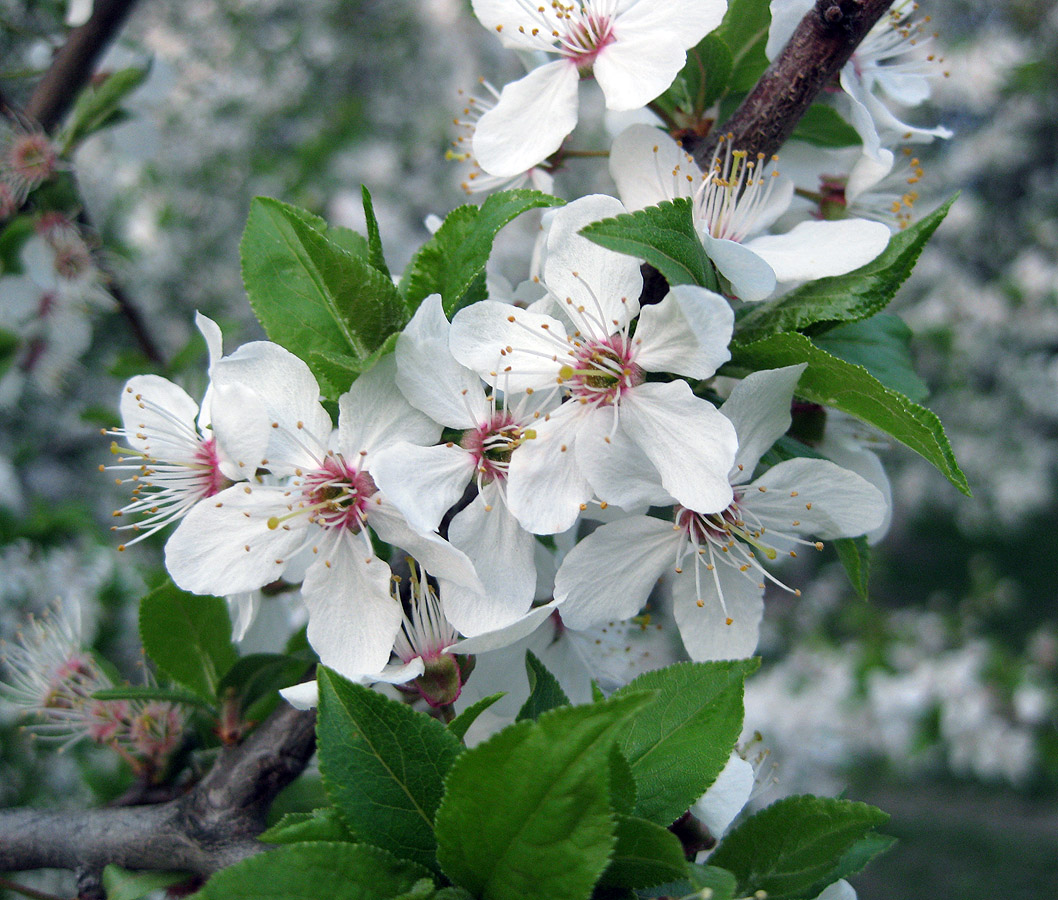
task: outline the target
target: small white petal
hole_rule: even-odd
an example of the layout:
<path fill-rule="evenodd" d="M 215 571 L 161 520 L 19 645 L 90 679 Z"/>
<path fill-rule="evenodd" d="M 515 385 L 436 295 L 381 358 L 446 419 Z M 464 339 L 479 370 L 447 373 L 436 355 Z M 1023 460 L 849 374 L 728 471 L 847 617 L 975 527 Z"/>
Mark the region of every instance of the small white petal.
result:
<path fill-rule="evenodd" d="M 857 900 L 857 895 L 855 890 L 846 880 L 842 879 L 825 888 L 815 900 Z"/>
<path fill-rule="evenodd" d="M 699 576 L 700 596 L 696 587 L 692 561 L 688 561 L 687 566 L 682 574 L 673 579 L 672 591 L 674 615 L 685 647 L 692 660 L 703 661 L 747 658 L 755 652 L 759 637 L 759 626 L 763 613 L 763 591 L 754 580 L 734 567 L 720 563 L 712 573 L 700 566 Z M 723 597 L 723 605 L 716 586 L 718 580 Z M 699 598 L 704 605 L 698 605 Z"/>
<path fill-rule="evenodd" d="M 730 359 L 729 345 L 733 331 L 734 314 L 729 303 L 721 296 L 698 286 L 679 285 L 672 288 L 660 303 L 646 306 L 641 311 L 634 340 L 640 345 L 636 358 L 637 364 L 649 371 L 664 371 L 699 379 L 711 377 L 722 364 Z"/>
<path fill-rule="evenodd" d="M 525 529 L 535 534 L 549 534 L 567 531 L 577 519 L 581 506 L 592 498 L 591 488 L 576 460 L 575 445 L 578 418 L 583 414 L 579 404 L 565 403 L 552 413 L 549 421 L 536 425 L 537 437 L 527 441 L 515 450 L 510 463 L 507 495 L 510 509 Z"/>
<path fill-rule="evenodd" d="M 386 446 L 401 441 L 424 445 L 432 444 L 439 438 L 443 428 L 424 413 L 416 409 L 404 398 L 396 384 L 396 359 L 390 355 L 383 358 L 355 381 L 349 391 L 339 398 L 339 448 L 346 460 L 351 462 L 364 454 L 370 467 L 370 454 Z"/>
<path fill-rule="evenodd" d="M 372 457 L 370 474 L 378 487 L 401 512 L 414 529 L 426 533 L 436 530 L 445 514 L 462 496 L 474 473 L 474 460 L 467 451 L 455 445 L 438 445 L 426 447 L 399 441 L 380 450 Z"/>
<path fill-rule="evenodd" d="M 314 709 L 318 704 L 318 683 L 315 679 L 278 690 L 280 694 L 292 707 L 301 710 Z"/>
<path fill-rule="evenodd" d="M 380 672 L 389 661 L 394 641 L 402 621 L 400 606 L 389 593 L 391 572 L 386 563 L 376 557 L 367 557 L 361 541 L 354 535 L 344 535 L 335 542 L 339 545 L 328 550 L 321 548 L 321 557 L 310 567 L 302 587 L 302 596 L 309 612 L 307 638 L 323 663 L 348 678 Z"/>
<path fill-rule="evenodd" d="M 583 629 L 614 619 L 625 619 L 637 614 L 647 600 L 652 589 L 667 567 L 673 565 L 682 534 L 673 528 L 672 523 L 644 516 L 634 516 L 601 526 L 568 553 L 556 576 L 555 598 L 563 603 L 561 612 L 564 623 L 574 629 Z"/>
<path fill-rule="evenodd" d="M 256 617 L 261 599 L 260 591 L 254 590 L 230 595 L 226 597 L 232 622 L 232 636 L 235 641 L 242 641 Z"/>
<path fill-rule="evenodd" d="M 556 600 L 546 604 L 535 607 L 515 621 L 504 627 L 461 640 L 449 648 L 449 652 L 456 654 L 478 654 L 502 648 L 521 640 L 533 632 L 548 619 L 559 605 Z"/>
<path fill-rule="evenodd" d="M 577 123 L 579 74 L 574 64 L 566 60 L 559 60 L 534 69 L 521 79 L 505 86 L 495 107 L 487 112 L 478 120 L 473 139 L 473 153 L 480 167 L 492 175 L 513 176 L 521 174 L 540 163 L 556 151 Z"/>
<path fill-rule="evenodd" d="M 480 379 L 475 373 L 458 363 L 452 355 L 449 345 L 450 325 L 443 311 L 440 294 L 433 294 L 424 299 L 413 317 L 398 338 L 395 353 L 397 364 L 396 383 L 413 406 L 443 425 L 470 430 L 488 418 L 488 407 Z"/>
<path fill-rule="evenodd" d="M 734 466 L 730 473 L 732 484 L 739 484 L 750 480 L 761 457 L 775 442 L 789 430 L 791 422 L 791 403 L 796 385 L 807 364 L 798 365 L 752 373 L 735 386 L 720 411 L 734 424 L 739 444 Z"/>
<path fill-rule="evenodd" d="M 879 490 L 861 477 L 827 460 L 799 458 L 785 461 L 774 466 L 746 488 L 743 505 L 759 517 L 765 525 L 777 531 L 792 531 L 825 539 L 860 536 L 879 526 L 887 512 L 887 505 Z"/>
<path fill-rule="evenodd" d="M 691 814 L 703 824 L 714 838 L 718 839 L 724 835 L 733 820 L 741 811 L 749 800 L 755 781 L 755 773 L 752 765 L 741 757 L 737 752 L 733 752 L 724 768 L 703 796 L 690 809 Z"/>
<path fill-rule="evenodd" d="M 832 221 L 804 221 L 785 234 L 760 236 L 745 245 L 767 262 L 779 282 L 804 281 L 845 274 L 861 267 L 877 257 L 887 246 L 891 235 L 889 228 L 882 223 L 859 219 L 844 219 Z"/>
<path fill-rule="evenodd" d="M 543 280 L 561 308 L 585 334 L 602 338 L 614 333 L 638 314 L 642 280 L 639 259 L 603 248 L 577 233 L 591 222 L 622 215 L 627 210 L 617 199 L 603 195 L 590 195 L 567 205 L 555 212 L 547 240 L 547 256 L 543 272 Z"/>
<path fill-rule="evenodd" d="M 731 284 L 732 291 L 737 297 L 745 302 L 758 302 L 767 298 L 774 291 L 776 284 L 776 276 L 770 265 L 752 250 L 741 244 L 730 240 L 714 238 L 707 232 L 702 235 L 706 253 L 717 269 Z"/>
<path fill-rule="evenodd" d="M 485 486 L 471 503 L 454 517 L 449 527 L 449 540 L 453 545 L 467 554 L 481 579 L 489 606 L 495 608 L 488 617 L 480 614 L 474 616 L 474 630 L 470 631 L 451 620 L 464 635 L 505 626 L 528 610 L 532 602 L 536 586 L 536 572 L 534 558 L 536 541 L 533 535 L 524 530 L 507 508 L 500 494 L 501 488 L 497 482 Z M 460 619 L 465 625 L 468 616 Z"/>
<path fill-rule="evenodd" d="M 692 183 L 687 181 L 686 175 L 691 175 L 695 186 L 700 179 L 700 171 L 697 166 L 666 132 L 654 127 L 645 125 L 632 125 L 620 134 L 612 144 L 609 163 L 610 173 L 617 186 L 619 196 L 627 209 L 634 211 L 679 197 L 692 196 Z"/>
<path fill-rule="evenodd" d="M 643 383 L 630 391 L 621 398 L 620 426 L 654 464 L 668 493 L 686 507 L 704 513 L 722 510 L 730 504 L 733 495 L 727 475 L 735 458 L 737 443 L 734 427 L 712 404 L 694 395 L 686 381 L 677 380 L 669 383 Z"/>
<path fill-rule="evenodd" d="M 529 4 L 513 3 L 509 0 L 473 0 L 473 9 L 476 16 L 486 29 L 498 36 L 503 46 L 514 49 L 534 49 L 541 47 L 542 39 L 532 37 L 533 28 L 539 29 L 549 36 L 557 22 L 557 17 L 554 9 L 548 4 Z"/>
<path fill-rule="evenodd" d="M 267 523 L 270 516 L 281 516 L 289 512 L 287 491 L 281 487 L 237 485 L 195 505 L 185 517 L 166 543 L 165 554 L 166 566 L 175 583 L 185 591 L 222 596 L 255 590 L 279 578 L 285 570 L 288 558 L 305 539 L 306 516 L 298 516 L 274 529 L 268 529 Z"/>
<path fill-rule="evenodd" d="M 195 427 L 198 405 L 183 389 L 164 378 L 154 375 L 141 375 L 130 378 L 121 394 L 120 411 L 129 446 L 160 460 L 183 460 L 193 456 L 199 445 L 199 436 Z"/>

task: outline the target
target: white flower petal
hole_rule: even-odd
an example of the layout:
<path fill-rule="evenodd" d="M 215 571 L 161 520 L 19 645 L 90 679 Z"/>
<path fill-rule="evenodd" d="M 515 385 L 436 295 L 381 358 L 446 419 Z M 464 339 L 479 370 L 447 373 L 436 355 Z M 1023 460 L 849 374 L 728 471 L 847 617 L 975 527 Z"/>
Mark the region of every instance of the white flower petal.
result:
<path fill-rule="evenodd" d="M 815 0 L 771 0 L 770 7 L 771 19 L 765 53 L 768 60 L 773 60 L 779 55 L 803 17 L 810 11 L 815 4 Z"/>
<path fill-rule="evenodd" d="M 846 880 L 842 879 L 830 885 L 819 894 L 816 900 L 857 900 L 857 895 L 855 889 Z"/>
<path fill-rule="evenodd" d="M 646 306 L 640 314 L 634 341 L 640 345 L 635 362 L 648 371 L 664 371 L 699 379 L 711 377 L 720 365 L 730 359 L 729 345 L 733 331 L 734 315 L 729 303 L 721 296 L 698 286 L 679 285 L 673 287 L 660 303 Z"/>
<path fill-rule="evenodd" d="M 887 511 L 887 505 L 880 491 L 861 477 L 827 460 L 799 458 L 785 461 L 773 467 L 747 487 L 743 505 L 761 519 L 763 524 L 779 532 L 792 530 L 800 534 L 828 539 L 863 535 L 880 525 Z"/>
<path fill-rule="evenodd" d="M 513 622 L 501 628 L 464 639 L 448 648 L 448 652 L 455 654 L 478 654 L 502 648 L 521 640 L 533 632 L 550 617 L 559 605 L 558 601 L 553 601 L 534 608 Z"/>
<path fill-rule="evenodd" d="M 475 616 L 474 623 L 475 632 L 470 632 L 453 622 L 457 629 L 466 634 L 503 627 L 527 611 L 532 602 L 536 586 L 536 572 L 534 558 L 536 541 L 533 535 L 524 530 L 507 508 L 500 494 L 501 489 L 497 481 L 485 486 L 474 500 L 454 517 L 449 527 L 448 538 L 453 545 L 467 554 L 474 566 L 485 589 L 489 605 L 496 608 L 491 621 L 486 623 L 481 615 Z"/>
<path fill-rule="evenodd" d="M 452 322 L 450 344 L 453 355 L 457 360 L 475 371 L 488 382 L 499 389 L 516 393 L 550 387 L 556 383 L 559 369 L 569 357 L 565 328 L 557 319 L 494 301 L 484 300 L 458 311 Z"/>
<path fill-rule="evenodd" d="M 476 16 L 485 28 L 498 36 L 504 47 L 516 49 L 535 49 L 540 47 L 541 39 L 532 37 L 533 28 L 543 30 L 549 35 L 557 22 L 557 16 L 554 8 L 549 4 L 524 4 L 507 0 L 473 0 L 473 9 Z"/>
<path fill-rule="evenodd" d="M 577 462 L 574 448 L 578 422 L 574 421 L 583 414 L 579 404 L 567 402 L 551 413 L 549 421 L 542 421 L 536 426 L 537 437 L 527 441 L 515 450 L 510 463 L 507 493 L 509 508 L 525 529 L 535 534 L 550 534 L 566 531 L 576 521 L 582 506 L 592 498 L 591 488 Z"/>
<path fill-rule="evenodd" d="M 402 621 L 400 606 L 389 593 L 391 571 L 384 561 L 374 556 L 368 557 L 359 538 L 352 535 L 343 535 L 338 539 L 339 545 L 327 551 L 327 566 L 322 558 L 309 569 L 302 587 L 302 596 L 309 612 L 307 638 L 323 663 L 348 678 L 379 672 L 386 666 Z"/>
<path fill-rule="evenodd" d="M 251 625 L 256 617 L 262 596 L 260 591 L 254 590 L 230 595 L 226 597 L 232 622 L 232 636 L 235 641 L 242 641 Z"/>
<path fill-rule="evenodd" d="M 748 803 L 755 781 L 755 773 L 752 765 L 741 757 L 737 752 L 733 752 L 724 768 L 706 792 L 690 809 L 691 814 L 703 824 L 714 838 L 718 839 L 723 836 L 734 819 Z"/>
<path fill-rule="evenodd" d="M 395 353 L 397 364 L 396 383 L 413 406 L 443 425 L 455 428 L 471 429 L 488 418 L 489 411 L 480 379 L 475 373 L 458 363 L 452 355 L 449 345 L 450 325 L 443 311 L 440 294 L 433 294 L 424 299 L 413 317 L 398 338 Z"/>
<path fill-rule="evenodd" d="M 209 356 L 209 370 L 223 357 L 223 349 L 222 334 L 219 326 L 213 320 L 199 312 L 195 313 L 195 323 L 206 342 Z"/>
<path fill-rule="evenodd" d="M 521 174 L 540 163 L 556 151 L 577 123 L 579 74 L 574 64 L 567 60 L 558 60 L 535 69 L 519 80 L 505 86 L 495 107 L 487 112 L 478 120 L 473 139 L 473 154 L 481 168 L 492 175 L 513 176 Z"/>
<path fill-rule="evenodd" d="M 739 444 L 734 466 L 730 473 L 732 484 L 740 484 L 750 480 L 761 457 L 777 440 L 789 430 L 791 422 L 791 403 L 796 385 L 807 364 L 797 365 L 752 373 L 735 386 L 720 411 L 734 424 Z"/>
<path fill-rule="evenodd" d="M 280 694 L 292 707 L 301 710 L 315 709 L 318 704 L 318 683 L 315 679 L 278 690 Z"/>
<path fill-rule="evenodd" d="M 645 516 L 634 516 L 600 526 L 568 553 L 556 576 L 555 598 L 563 604 L 561 611 L 563 621 L 568 627 L 579 630 L 614 619 L 625 619 L 637 614 L 646 602 L 655 584 L 668 567 L 674 564 L 677 549 L 684 536 L 671 523 Z"/>
<path fill-rule="evenodd" d="M 722 510 L 731 503 L 732 492 L 728 477 L 737 449 L 735 430 L 729 421 L 707 401 L 695 396 L 685 381 L 678 380 L 668 383 L 643 383 L 630 391 L 621 398 L 620 426 L 655 465 L 667 492 L 685 507 L 704 513 Z"/>
<path fill-rule="evenodd" d="M 776 276 L 770 266 L 758 255 L 746 246 L 730 240 L 715 238 L 705 231 L 703 238 L 706 253 L 717 269 L 730 282 L 732 291 L 737 297 L 745 302 L 757 302 L 765 299 L 774 291 L 776 284 Z"/>
<path fill-rule="evenodd" d="M 370 474 L 377 486 L 400 511 L 414 529 L 426 533 L 436 530 L 445 514 L 462 496 L 474 472 L 474 460 L 467 451 L 453 444 L 424 447 L 404 442 L 397 442 L 382 449 L 372 457 Z"/>
<path fill-rule="evenodd" d="M 164 378 L 154 375 L 140 375 L 130 378 L 121 394 L 120 411 L 129 446 L 159 460 L 182 460 L 193 459 L 200 443 L 195 424 L 199 406 L 183 389 Z"/>
<path fill-rule="evenodd" d="M 709 0 L 705 2 L 673 2 L 669 0 L 640 0 L 619 13 L 614 22 L 614 41 L 602 48 L 593 64 L 593 73 L 603 91 L 608 110 L 630 110 L 644 106 L 667 89 L 686 62 L 686 49 L 694 46 L 710 31 L 719 25 L 727 6 L 723 0 Z"/>
<path fill-rule="evenodd" d="M 613 430 L 612 424 L 615 411 L 613 407 L 604 407 L 586 416 L 579 429 L 575 446 L 578 463 L 598 496 L 603 501 L 629 511 L 652 505 L 670 505 L 674 501 L 661 485 L 660 476 L 654 465 L 633 440 L 620 428 Z"/>
<path fill-rule="evenodd" d="M 346 460 L 352 462 L 362 455 L 369 468 L 371 454 L 387 445 L 402 441 L 423 445 L 433 444 L 439 437 L 443 428 L 424 413 L 416 409 L 404 398 L 395 381 L 397 363 L 393 355 L 383 358 L 355 381 L 349 391 L 339 398 L 339 448 Z"/>
<path fill-rule="evenodd" d="M 446 512 L 459 502 L 474 474 L 474 461 L 470 453 L 452 442 L 426 447 L 401 441 L 388 446 L 373 457 L 371 475 L 377 485 L 413 528 L 427 534 L 436 530 Z"/>
<path fill-rule="evenodd" d="M 543 279 L 548 289 L 581 331 L 587 335 L 602 338 L 614 333 L 638 314 L 642 280 L 639 259 L 603 248 L 577 233 L 591 222 L 624 214 L 627 210 L 617 199 L 603 195 L 588 195 L 555 212 L 547 240 L 547 258 L 544 264 Z"/>
<path fill-rule="evenodd" d="M 763 613 L 763 589 L 733 566 L 717 564 L 714 572 L 707 571 L 704 566 L 699 566 L 699 595 L 692 564 L 689 560 L 682 574 L 672 580 L 673 612 L 685 647 L 692 660 L 701 661 L 747 658 L 755 652 L 759 636 L 759 626 Z M 715 582 L 719 581 L 723 596 L 722 604 Z"/>
<path fill-rule="evenodd" d="M 193 506 L 166 543 L 165 554 L 166 567 L 176 584 L 185 591 L 222 596 L 255 590 L 277 579 L 283 574 L 289 558 L 305 539 L 306 516 L 297 516 L 274 530 L 268 528 L 268 518 L 289 513 L 289 500 L 286 489 L 280 487 L 237 485 Z"/>
<path fill-rule="evenodd" d="M 766 261 L 780 282 L 805 281 L 848 273 L 868 263 L 880 254 L 887 246 L 891 235 L 889 228 L 882 223 L 860 219 L 844 219 L 831 221 L 804 221 L 785 234 L 760 236 L 749 241 L 746 246 Z"/>
<path fill-rule="evenodd" d="M 656 205 L 662 201 L 692 196 L 692 183 L 685 178 L 689 174 L 697 183 L 700 173 L 697 166 L 666 132 L 647 125 L 631 125 L 612 142 L 608 169 L 617 186 L 619 196 L 627 209 L 633 211 Z"/>
<path fill-rule="evenodd" d="M 828 428 L 817 450 L 842 468 L 851 471 L 865 479 L 880 491 L 885 503 L 886 511 L 880 524 L 866 533 L 869 543 L 873 545 L 882 539 L 888 531 L 891 522 L 892 504 L 892 490 L 888 476 L 878 456 L 870 450 L 851 441 L 832 437 Z"/>

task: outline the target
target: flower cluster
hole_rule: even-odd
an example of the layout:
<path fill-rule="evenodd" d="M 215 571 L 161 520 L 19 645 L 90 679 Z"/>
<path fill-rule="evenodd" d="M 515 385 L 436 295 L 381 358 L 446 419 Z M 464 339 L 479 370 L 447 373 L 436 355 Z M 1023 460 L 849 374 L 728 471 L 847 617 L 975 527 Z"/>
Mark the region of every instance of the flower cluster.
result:
<path fill-rule="evenodd" d="M 19 645 L 3 645 L 0 658 L 8 672 L 8 681 L 0 681 L 0 698 L 35 720 L 27 727 L 35 734 L 67 747 L 85 738 L 113 750 L 127 760 L 136 772 L 149 776 L 161 772 L 180 741 L 186 724 L 182 708 L 164 701 L 127 699 L 95 699 L 95 693 L 115 688 L 115 684 L 82 644 L 77 604 L 57 605 L 41 619 L 30 619 L 27 633 L 19 633 Z"/>

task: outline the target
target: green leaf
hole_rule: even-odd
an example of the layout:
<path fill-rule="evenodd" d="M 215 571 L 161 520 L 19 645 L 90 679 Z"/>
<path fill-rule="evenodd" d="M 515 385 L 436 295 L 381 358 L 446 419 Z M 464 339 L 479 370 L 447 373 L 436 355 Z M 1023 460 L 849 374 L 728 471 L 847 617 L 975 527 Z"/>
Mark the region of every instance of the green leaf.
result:
<path fill-rule="evenodd" d="M 714 33 L 707 35 L 697 46 L 688 50 L 686 63 L 672 85 L 659 100 L 667 108 L 676 109 L 694 121 L 700 120 L 705 112 L 719 97 L 727 86 L 733 63 L 731 52 L 726 43 Z"/>
<path fill-rule="evenodd" d="M 875 259 L 851 273 L 812 281 L 770 302 L 755 306 L 737 320 L 735 340 L 746 343 L 774 333 L 803 330 L 813 325 L 828 327 L 844 322 L 853 322 L 870 317 L 884 308 L 910 274 L 925 244 L 943 220 L 958 195 L 955 195 L 922 220 L 892 236 L 886 249 Z"/>
<path fill-rule="evenodd" d="M 318 731 L 320 767 L 328 797 L 359 839 L 430 867 L 435 866 L 434 815 L 441 800 L 445 775 L 462 748 L 457 738 L 439 721 L 350 681 L 321 666 L 318 675 L 320 693 Z"/>
<path fill-rule="evenodd" d="M 100 83 L 88 86 L 78 97 L 70 114 L 70 123 L 62 136 L 63 154 L 67 153 L 89 135 L 114 122 L 121 103 L 128 94 L 143 83 L 149 73 L 149 68 L 128 67 L 111 73 Z"/>
<path fill-rule="evenodd" d="M 693 890 L 700 891 L 707 889 L 712 892 L 710 896 L 711 900 L 731 900 L 735 895 L 737 888 L 737 879 L 733 873 L 714 865 L 700 865 L 688 863 L 689 881 Z"/>
<path fill-rule="evenodd" d="M 200 892 L 195 895 L 195 900 L 366 900 L 392 900 L 408 893 L 429 874 L 419 866 L 368 845 L 336 842 L 309 842 L 288 845 L 251 857 L 214 874 Z"/>
<path fill-rule="evenodd" d="M 14 361 L 16 357 L 16 352 L 20 344 L 18 335 L 10 331 L 0 328 L 0 377 L 4 374 Z"/>
<path fill-rule="evenodd" d="M 518 722 L 458 757 L 447 778 L 445 796 L 437 815 L 438 860 L 448 878 L 483 900 L 586 900 L 606 866 L 615 841 L 615 823 L 609 804 L 608 756 L 619 728 L 650 699 L 639 693 L 593 705 L 559 708 L 543 714 L 535 721 Z"/>
<path fill-rule="evenodd" d="M 525 664 L 529 683 L 530 693 L 516 717 L 516 721 L 538 718 L 540 714 L 554 708 L 570 705 L 570 701 L 554 676 L 531 650 L 526 650 Z"/>
<path fill-rule="evenodd" d="M 21 253 L 23 247 L 27 240 L 35 235 L 35 217 L 26 214 L 13 216 L 0 231 L 0 274 L 19 274 L 23 272 Z"/>
<path fill-rule="evenodd" d="M 611 806 L 616 813 L 631 813 L 635 808 L 637 797 L 637 789 L 634 775 L 629 763 L 618 747 L 614 745 L 611 749 L 609 761 L 610 769 L 610 788 Z"/>
<path fill-rule="evenodd" d="M 300 843 L 310 841 L 326 841 L 353 842 L 355 839 L 343 822 L 338 811 L 332 807 L 324 807 L 308 813 L 289 813 L 283 816 L 281 820 L 258 836 L 258 840 L 266 843 L 281 844 Z"/>
<path fill-rule="evenodd" d="M 362 185 L 362 198 L 368 235 L 368 260 L 373 267 L 391 280 L 391 274 L 385 261 L 378 222 L 374 212 L 371 195 L 366 185 Z"/>
<path fill-rule="evenodd" d="M 231 626 L 226 602 L 221 598 L 189 594 L 168 582 L 141 598 L 139 610 L 139 633 L 145 652 L 167 676 L 208 702 L 217 700 L 219 681 L 237 660 L 237 652 L 231 640 Z"/>
<path fill-rule="evenodd" d="M 364 236 L 353 230 L 342 226 L 330 226 L 325 229 L 328 239 L 352 255 L 367 259 L 371 253 L 368 242 Z"/>
<path fill-rule="evenodd" d="M 111 864 L 104 867 L 102 875 L 102 883 L 108 900 L 136 900 L 156 891 L 161 891 L 181 882 L 187 881 L 191 876 L 185 872 L 153 871 L 131 871 Z"/>
<path fill-rule="evenodd" d="M 912 335 L 911 329 L 896 315 L 878 314 L 868 319 L 836 327 L 815 338 L 814 342 L 831 354 L 850 363 L 862 366 L 888 388 L 903 394 L 916 403 L 928 398 L 928 388 L 914 371 L 909 345 Z"/>
<path fill-rule="evenodd" d="M 896 837 L 875 832 L 871 832 L 862 839 L 858 841 L 844 854 L 836 867 L 827 877 L 829 883 L 842 879 L 846 879 L 860 872 L 873 858 L 886 852 L 898 842 Z"/>
<path fill-rule="evenodd" d="M 637 785 L 636 815 L 667 827 L 709 788 L 726 763 L 743 726 L 743 683 L 746 676 L 757 668 L 759 660 L 747 660 L 679 664 L 641 675 L 613 695 L 619 697 L 631 692 L 653 690 L 657 692 L 655 699 L 629 722 L 618 739 L 618 745 L 629 763 Z"/>
<path fill-rule="evenodd" d="M 727 11 L 721 24 L 715 33 L 724 41 L 731 50 L 733 62 L 731 75 L 729 81 L 731 92 L 747 92 L 753 87 L 768 66 L 768 61 L 764 52 L 771 20 L 769 0 L 730 0 Z"/>
<path fill-rule="evenodd" d="M 798 122 L 791 138 L 804 141 L 819 146 L 839 148 L 858 145 L 861 140 L 855 129 L 832 107 L 823 103 L 818 103 L 809 107 Z"/>
<path fill-rule="evenodd" d="M 513 219 L 532 208 L 560 206 L 564 200 L 533 190 L 511 190 L 493 194 L 479 207 L 464 205 L 452 211 L 435 234 L 415 255 L 406 269 L 401 282 L 401 287 L 409 309 L 413 312 L 425 297 L 433 293 L 441 293 L 443 309 L 449 318 L 461 308 L 484 297 L 484 272 L 496 234 Z"/>
<path fill-rule="evenodd" d="M 686 872 L 686 863 L 682 845 L 677 837 L 666 828 L 644 819 L 628 816 L 619 815 L 617 819 L 616 844 L 609 866 L 604 873 L 600 883 L 608 886 L 634 888 L 645 888 L 680 879 Z"/>
<path fill-rule="evenodd" d="M 158 686 L 131 686 L 126 686 L 96 691 L 91 694 L 93 699 L 105 701 L 127 700 L 146 701 L 157 701 L 197 706 L 213 710 L 214 706 L 198 694 L 183 690 Z"/>
<path fill-rule="evenodd" d="M 506 695 L 506 692 L 499 692 L 478 700 L 453 719 L 447 727 L 459 740 L 463 739 L 471 726 L 481 714 L 499 700 Z"/>
<path fill-rule="evenodd" d="M 710 863 L 729 870 L 737 876 L 739 893 L 745 897 L 764 890 L 770 900 L 797 900 L 814 897 L 833 880 L 832 875 L 850 850 L 874 828 L 888 820 L 887 814 L 864 803 L 811 796 L 795 796 L 780 800 L 749 818 L 727 835 L 710 859 Z"/>
<path fill-rule="evenodd" d="M 269 198 L 254 198 L 240 247 L 244 283 L 255 313 L 270 338 L 307 362 L 317 378 L 325 383 L 332 398 L 352 383 L 334 383 L 344 379 L 333 366 L 321 365 L 321 354 L 329 354 L 338 359 L 364 360 L 407 322 L 408 314 L 400 295 L 390 279 L 363 258 L 352 254 L 326 236 L 326 223 L 310 214 Z"/>
<path fill-rule="evenodd" d="M 841 360 L 817 346 L 805 335 L 793 333 L 774 334 L 751 344 L 732 344 L 732 365 L 752 371 L 782 367 L 803 362 L 809 364 L 798 382 L 797 395 L 806 400 L 844 411 L 878 428 L 921 455 L 935 466 L 964 494 L 970 495 L 969 486 L 957 463 L 940 421 L 934 413 L 912 402 L 900 393 L 887 388 L 864 368 Z"/>
<path fill-rule="evenodd" d="M 696 284 L 715 290 L 717 286 L 715 272 L 694 226 L 690 199 L 678 198 L 658 205 L 593 223 L 580 230 L 580 234 L 608 249 L 643 259 L 661 272 L 670 285 L 685 284 Z"/>
<path fill-rule="evenodd" d="M 868 600 L 868 587 L 870 568 L 870 556 L 866 537 L 835 539 L 830 541 L 836 549 L 838 556 L 855 591 L 864 600 Z"/>

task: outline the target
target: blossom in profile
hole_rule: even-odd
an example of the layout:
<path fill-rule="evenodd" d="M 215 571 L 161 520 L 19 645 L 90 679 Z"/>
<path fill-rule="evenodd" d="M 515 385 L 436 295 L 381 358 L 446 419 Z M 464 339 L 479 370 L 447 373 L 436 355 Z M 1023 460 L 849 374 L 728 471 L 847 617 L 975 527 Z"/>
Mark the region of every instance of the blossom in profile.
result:
<path fill-rule="evenodd" d="M 733 497 L 727 506 L 708 510 L 676 505 L 672 520 L 637 515 L 601 526 L 569 552 L 556 577 L 555 598 L 563 602 L 563 620 L 572 628 L 585 628 L 610 618 L 629 618 L 639 611 L 658 578 L 671 571 L 674 615 L 687 651 L 696 660 L 745 658 L 756 650 L 765 581 L 792 591 L 763 565 L 806 549 L 823 549 L 819 540 L 864 535 L 880 525 L 887 511 L 883 495 L 863 478 L 825 459 L 794 458 L 776 464 L 751 481 L 762 455 L 790 428 L 790 402 L 803 365 L 753 373 L 737 385 L 720 411 L 733 423 L 740 443 L 729 476 Z"/>
<path fill-rule="evenodd" d="M 0 181 L 4 182 L 21 204 L 31 192 L 53 176 L 61 165 L 58 150 L 50 138 L 41 130 L 24 127 L 19 123 L 4 119 L 0 124 Z"/>
<path fill-rule="evenodd" d="M 597 80 L 609 110 L 638 110 L 667 90 L 686 62 L 686 51 L 719 25 L 728 7 L 726 0 L 476 0 L 472 4 L 479 20 L 510 49 L 555 55 L 559 59 L 533 69 L 524 77 L 505 86 L 494 108 L 480 117 L 473 140 L 473 154 L 484 171 L 497 176 L 513 176 L 525 172 L 555 152 L 578 121 L 578 86 L 583 77 Z"/>
<path fill-rule="evenodd" d="M 632 211 L 677 198 L 691 198 L 695 227 L 716 270 L 730 283 L 732 294 L 746 302 L 766 300 L 780 283 L 800 282 L 847 273 L 871 261 L 887 247 L 891 231 L 882 223 L 852 217 L 836 221 L 805 220 L 784 234 L 764 234 L 789 207 L 794 195 L 794 184 L 775 170 L 765 171 L 769 162 L 761 155 L 751 159 L 724 136 L 710 172 L 702 172 L 693 158 L 666 134 L 648 125 L 633 125 L 615 139 L 610 155 L 610 170 L 623 203 Z"/>
<path fill-rule="evenodd" d="M 113 514 L 119 522 L 111 530 L 133 534 L 119 549 L 140 541 L 183 517 L 200 501 L 214 496 L 247 474 L 218 442 L 210 426 L 216 392 L 207 390 L 201 407 L 180 387 L 167 379 L 154 375 L 139 375 L 129 379 L 122 391 L 120 405 L 123 428 L 111 432 L 117 439 L 110 445 L 117 462 L 99 469 L 120 473 L 116 480 L 119 485 L 132 485 L 132 500 Z M 211 370 L 222 357 L 222 339 L 218 325 L 199 313 L 195 320 L 208 346 Z"/>
<path fill-rule="evenodd" d="M 500 97 L 499 93 L 488 81 L 482 80 L 481 84 L 485 94 L 477 95 L 459 91 L 463 104 L 459 114 L 453 120 L 453 124 L 460 130 L 445 158 L 468 164 L 468 169 L 461 183 L 462 189 L 468 194 L 484 193 L 507 189 L 514 189 L 527 187 L 547 193 L 553 193 L 554 178 L 547 163 L 542 161 L 524 171 L 508 175 L 493 175 L 483 169 L 474 157 L 473 142 L 478 120 L 495 107 Z"/>

